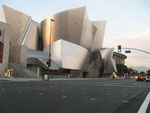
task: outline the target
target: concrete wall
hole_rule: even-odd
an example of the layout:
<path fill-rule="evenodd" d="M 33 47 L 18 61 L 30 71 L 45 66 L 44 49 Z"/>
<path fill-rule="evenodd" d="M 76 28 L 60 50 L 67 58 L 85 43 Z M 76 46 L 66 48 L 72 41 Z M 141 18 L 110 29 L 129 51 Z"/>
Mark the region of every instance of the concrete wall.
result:
<path fill-rule="evenodd" d="M 3 75 L 4 75 L 5 71 L 6 69 L 7 71 L 8 66 L 8 62 L 9 50 L 10 36 L 10 26 L 9 25 L 2 22 L 0 22 L 0 29 L 5 30 L 4 35 L 4 44 L 3 55 L 3 59 L 1 64 L 0 62 L 0 76 Z"/>
<path fill-rule="evenodd" d="M 28 48 L 27 46 L 19 45 L 12 45 L 10 46 L 9 57 L 9 62 L 12 63 L 17 63 L 21 64 L 25 66 L 27 66 L 27 62 Z"/>

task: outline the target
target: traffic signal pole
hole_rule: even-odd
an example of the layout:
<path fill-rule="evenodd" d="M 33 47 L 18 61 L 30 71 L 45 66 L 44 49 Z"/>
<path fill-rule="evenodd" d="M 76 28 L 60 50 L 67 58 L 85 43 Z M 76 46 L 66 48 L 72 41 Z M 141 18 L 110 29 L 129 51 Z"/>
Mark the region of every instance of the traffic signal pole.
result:
<path fill-rule="evenodd" d="M 128 48 L 124 47 L 121 49 L 128 49 L 135 50 L 149 54 L 150 54 L 150 52 L 148 52 L 144 50 L 133 48 Z"/>
<path fill-rule="evenodd" d="M 133 48 L 121 47 L 121 45 L 118 45 L 118 52 L 121 52 L 121 49 L 125 49 L 134 50 L 142 52 L 149 54 L 150 54 L 150 52 L 147 52 L 147 51 L 135 48 Z"/>

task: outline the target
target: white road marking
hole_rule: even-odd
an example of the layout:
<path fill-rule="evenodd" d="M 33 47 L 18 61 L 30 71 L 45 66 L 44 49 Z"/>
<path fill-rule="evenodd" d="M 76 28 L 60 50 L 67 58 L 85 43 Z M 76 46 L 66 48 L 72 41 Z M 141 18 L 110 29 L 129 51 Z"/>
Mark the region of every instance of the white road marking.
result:
<path fill-rule="evenodd" d="M 61 90 L 61 92 L 64 92 L 64 90 Z"/>
<path fill-rule="evenodd" d="M 139 113 L 146 113 L 147 108 L 150 102 L 150 92 L 149 92 L 146 98 L 140 108 L 138 112 Z"/>
<path fill-rule="evenodd" d="M 86 94 L 86 92 L 83 92 L 83 94 Z"/>
<path fill-rule="evenodd" d="M 1 88 L 1 90 L 5 90 L 5 88 Z"/>
<path fill-rule="evenodd" d="M 94 98 L 90 98 L 90 100 L 95 101 L 93 100 L 97 100 Z"/>
<path fill-rule="evenodd" d="M 128 101 L 121 101 L 124 103 L 128 103 Z"/>
<path fill-rule="evenodd" d="M 44 87 L 42 90 L 46 90 Z"/>
<path fill-rule="evenodd" d="M 108 96 L 111 94 L 107 93 L 105 94 Z"/>
<path fill-rule="evenodd" d="M 43 95 L 43 93 L 38 93 L 38 95 Z"/>
<path fill-rule="evenodd" d="M 22 93 L 22 91 L 17 91 L 20 93 Z"/>
<path fill-rule="evenodd" d="M 63 96 L 61 97 L 66 98 L 68 96 Z"/>

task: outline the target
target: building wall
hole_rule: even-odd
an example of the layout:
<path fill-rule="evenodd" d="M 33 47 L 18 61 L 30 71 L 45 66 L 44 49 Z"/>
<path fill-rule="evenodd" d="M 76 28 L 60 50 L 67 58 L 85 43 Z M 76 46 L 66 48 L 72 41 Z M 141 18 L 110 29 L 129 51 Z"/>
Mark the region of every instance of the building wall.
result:
<path fill-rule="evenodd" d="M 92 23 L 97 29 L 96 33 L 93 40 L 91 47 L 91 50 L 92 52 L 102 49 L 103 42 L 105 29 L 106 23 L 106 21 L 92 21 Z"/>
<path fill-rule="evenodd" d="M 8 62 L 9 50 L 10 36 L 10 26 L 9 25 L 2 22 L 0 22 L 0 29 L 3 30 L 4 30 L 4 44 L 3 48 L 4 46 L 3 51 L 3 56 L 2 63 L 0 63 L 0 76 L 4 75 L 5 71 L 8 67 Z"/>
<path fill-rule="evenodd" d="M 113 57 L 114 60 L 116 65 L 118 64 L 122 64 L 125 65 L 125 59 L 128 57 L 123 54 L 114 52 Z"/>
<path fill-rule="evenodd" d="M 38 50 L 39 46 L 38 48 L 39 34 L 40 36 L 39 29 L 39 24 L 36 22 L 32 20 L 29 26 L 29 28 L 28 28 L 26 33 L 25 34 L 21 44 L 19 45 L 24 45 L 28 47 L 30 49 L 34 50 Z"/>
<path fill-rule="evenodd" d="M 21 39 L 22 41 L 22 39 L 25 29 L 27 29 L 29 22 L 31 19 L 31 17 L 23 13 L 11 8 L 4 5 L 1 7 L 3 8 L 6 22 L 7 23 L 11 25 L 10 30 L 11 28 L 11 35 L 10 39 L 11 45 L 16 45 L 18 44 Z"/>
<path fill-rule="evenodd" d="M 85 7 L 80 7 L 82 8 L 78 8 L 61 12 L 50 17 L 42 21 L 41 25 L 42 29 L 43 46 L 43 48 L 44 48 L 49 45 L 49 44 L 58 40 L 61 39 L 74 43 L 80 45 L 81 38 L 82 32 L 82 28 L 84 19 L 85 11 Z M 55 20 L 52 24 L 52 27 L 50 20 L 51 18 Z M 51 43 L 50 40 L 50 29 L 51 31 Z"/>
<path fill-rule="evenodd" d="M 27 66 L 27 61 L 28 51 L 28 47 L 27 46 L 19 45 L 11 45 L 10 47 L 9 58 L 9 62 L 12 63 L 17 63 L 21 64 L 25 66 Z"/>
<path fill-rule="evenodd" d="M 2 12 L 0 12 L 1 13 L 0 16 L 3 16 L 0 19 L 0 21 L 2 21 L 6 23 L 11 25 L 10 28 L 11 32 L 10 41 L 11 45 L 24 45 L 29 46 L 27 47 L 34 50 L 38 50 L 39 46 L 38 48 L 38 42 L 40 34 L 40 28 L 39 30 L 40 24 L 32 20 L 31 17 L 25 14 L 14 9 L 8 7 L 4 5 L 2 7 Z"/>

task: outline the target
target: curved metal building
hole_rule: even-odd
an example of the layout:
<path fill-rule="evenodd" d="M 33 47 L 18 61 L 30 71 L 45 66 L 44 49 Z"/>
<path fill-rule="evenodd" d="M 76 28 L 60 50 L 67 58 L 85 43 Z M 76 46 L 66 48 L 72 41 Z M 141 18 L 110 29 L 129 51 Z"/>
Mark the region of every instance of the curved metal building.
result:
<path fill-rule="evenodd" d="M 47 18 L 41 22 L 42 33 L 43 45 L 43 51 L 48 53 L 48 49 L 50 44 L 52 44 L 51 49 L 52 59 L 56 59 L 54 60 L 61 68 L 65 68 L 84 71 L 89 72 L 89 77 L 98 77 L 99 75 L 99 71 L 102 65 L 102 56 L 100 52 L 96 52 L 103 48 L 102 47 L 104 35 L 106 21 L 90 21 L 88 18 L 85 7 L 80 7 L 82 8 L 78 8 L 62 12 L 59 13 L 54 15 Z M 68 63 L 68 65 L 70 61 L 70 65 L 65 66 L 63 65 Z M 112 72 L 116 71 L 116 69 L 112 69 Z M 53 21 L 55 22 L 51 22 L 51 19 L 55 20 Z M 63 59 L 59 57 L 63 55 Z M 79 59 L 76 62 L 75 58 Z M 115 62 L 109 61 L 110 63 L 114 63 Z M 107 56 L 113 57 L 109 54 Z M 81 56 L 85 53 L 84 57 Z M 111 71 L 105 71 L 109 73 Z M 112 66 L 111 68 L 116 68 Z M 82 64 L 79 63 L 82 62 Z M 59 50 L 57 49 L 60 48 Z M 81 48 L 79 49 L 76 48 Z M 112 55 L 112 50 L 111 53 Z M 94 54 L 94 59 L 93 57 Z"/>
<path fill-rule="evenodd" d="M 28 47 L 29 49 L 38 50 L 38 42 L 40 34 L 39 33 L 39 23 L 38 23 L 34 21 L 33 21 L 31 17 L 23 13 L 13 9 L 4 5 L 2 7 L 2 11 L 1 16 L 4 18 L 1 20 L 0 21 L 2 21 L 10 25 L 11 25 L 11 29 L 10 32 L 11 30 L 10 43 L 12 45 L 24 45 Z"/>
<path fill-rule="evenodd" d="M 88 18 L 86 12 L 86 8 L 84 7 L 80 7 L 82 8 L 78 8 L 62 12 L 59 13 L 54 15 L 47 18 L 41 22 L 42 33 L 43 45 L 43 49 L 51 43 L 52 43 L 60 39 L 68 41 L 86 48 L 86 49 L 94 51 L 102 48 L 103 39 L 104 35 L 105 25 L 106 22 L 105 21 L 101 21 L 91 22 Z M 55 20 L 53 21 L 55 22 L 51 22 L 51 19 Z M 50 38 L 51 36 L 51 40 L 50 42 Z"/>
<path fill-rule="evenodd" d="M 105 49 L 103 47 L 103 43 L 106 21 L 90 21 L 87 15 L 86 11 L 86 7 L 82 7 L 69 10 L 58 13 L 51 16 L 43 20 L 40 24 L 36 22 L 29 16 L 23 13 L 3 5 L 2 10 L 0 14 L 0 20 L 6 23 L 11 25 L 10 45 L 16 48 L 20 47 L 20 52 L 14 50 L 16 49 L 11 49 L 10 56 L 12 61 L 17 61 L 13 63 L 18 63 L 18 58 L 19 58 L 20 63 L 24 62 L 24 64 L 32 65 L 36 65 L 41 67 L 45 69 L 49 69 L 46 67 L 46 63 L 49 59 L 49 54 L 51 54 L 51 65 L 50 69 L 56 70 L 63 69 L 67 69 L 73 71 L 78 71 L 83 73 L 87 73 L 87 77 L 100 77 L 100 74 L 110 73 L 117 72 L 115 63 L 113 59 L 113 48 Z M 21 46 L 24 46 L 24 48 L 27 48 L 26 53 L 22 51 L 24 50 Z M 12 57 L 14 54 L 18 54 L 18 57 Z"/>

